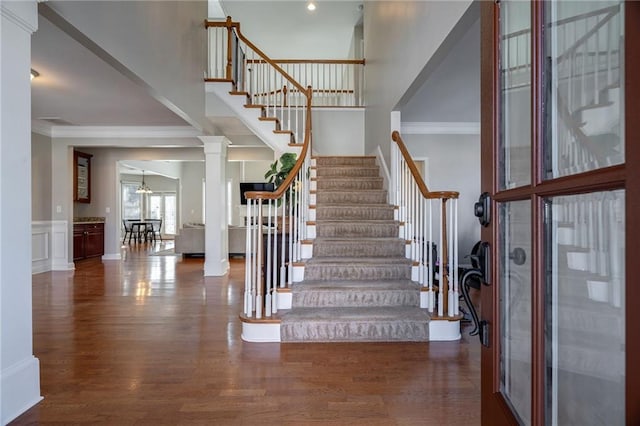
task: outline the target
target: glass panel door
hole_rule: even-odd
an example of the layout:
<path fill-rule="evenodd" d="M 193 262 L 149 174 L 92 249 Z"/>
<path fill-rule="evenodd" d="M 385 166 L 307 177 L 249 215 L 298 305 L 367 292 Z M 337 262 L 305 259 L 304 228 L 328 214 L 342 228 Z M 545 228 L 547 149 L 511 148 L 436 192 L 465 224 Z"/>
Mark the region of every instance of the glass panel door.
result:
<path fill-rule="evenodd" d="M 640 424 L 640 361 L 640 331 L 631 312 L 640 295 L 637 284 L 625 272 L 640 250 L 640 226 L 631 218 L 640 216 L 640 119 L 634 121 L 640 108 L 640 59 L 635 48 L 640 41 L 640 2 L 558 0 L 481 2 L 482 48 L 482 190 L 492 198 L 492 221 L 480 231 L 489 253 L 482 295 L 482 422 L 487 425 L 526 424 L 554 426 Z"/>
<path fill-rule="evenodd" d="M 574 174 L 623 163 L 624 159 L 623 131 L 624 127 L 624 74 L 623 70 L 624 46 L 624 4 L 619 1 L 555 1 L 545 3 L 545 71 L 547 84 L 545 96 L 549 106 L 544 123 L 551 140 L 545 147 L 545 178 L 552 178 Z"/>
<path fill-rule="evenodd" d="M 503 1 L 500 5 L 500 74 L 501 136 L 499 140 L 500 146 L 499 152 L 501 165 L 500 170 L 500 189 L 508 189 L 530 184 L 531 180 L 531 85 L 532 63 L 531 14 L 531 4 L 527 1 Z"/>
<path fill-rule="evenodd" d="M 176 194 L 166 194 L 164 198 L 164 233 L 174 235 L 176 234 L 177 226 L 177 211 Z"/>
<path fill-rule="evenodd" d="M 177 207 L 176 202 L 177 198 L 175 193 L 167 193 L 157 192 L 148 196 L 148 211 L 147 218 L 152 219 L 162 219 L 163 221 L 161 231 L 163 235 L 175 235 L 177 228 Z"/>
<path fill-rule="evenodd" d="M 547 263 L 546 337 L 547 393 L 547 425 L 621 425 L 625 423 L 625 268 L 624 255 L 625 213 L 625 194 L 623 190 L 551 197 L 546 200 L 545 228 Z"/>
<path fill-rule="evenodd" d="M 499 302 L 501 323 L 500 366 L 500 389 L 504 397 L 521 424 L 531 424 L 531 365 L 532 361 L 531 346 L 532 333 L 531 286 L 531 201 L 525 200 L 500 204 L 499 210 L 499 226 L 501 238 L 499 250 L 501 254 L 499 262 L 500 298 Z"/>

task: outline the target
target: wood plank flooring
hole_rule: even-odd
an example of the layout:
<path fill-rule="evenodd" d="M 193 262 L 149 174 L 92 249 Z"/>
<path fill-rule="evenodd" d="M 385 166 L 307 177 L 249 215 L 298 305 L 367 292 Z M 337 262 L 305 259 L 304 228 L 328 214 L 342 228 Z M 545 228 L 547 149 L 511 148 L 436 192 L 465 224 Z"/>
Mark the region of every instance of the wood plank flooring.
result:
<path fill-rule="evenodd" d="M 476 337 L 448 343 L 412 343 L 260 344 L 243 342 L 240 337 L 241 326 L 238 316 L 241 308 L 244 267 L 244 259 L 231 260 L 231 273 L 223 278 L 202 277 L 203 261 L 172 256 L 149 256 L 150 245 L 130 246 L 123 261 L 86 260 L 76 263 L 76 271 L 33 275 L 34 353 L 40 359 L 42 401 L 11 424 L 206 425 L 468 425 L 480 424 L 480 348 Z"/>

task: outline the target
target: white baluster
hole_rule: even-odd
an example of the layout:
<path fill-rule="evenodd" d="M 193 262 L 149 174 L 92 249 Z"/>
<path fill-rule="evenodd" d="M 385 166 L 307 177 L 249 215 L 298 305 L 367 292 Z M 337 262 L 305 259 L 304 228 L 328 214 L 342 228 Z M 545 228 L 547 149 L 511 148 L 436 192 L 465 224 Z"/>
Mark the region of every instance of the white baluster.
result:
<path fill-rule="evenodd" d="M 269 225 L 267 228 L 267 241 L 266 248 L 267 246 L 266 261 L 266 277 L 265 310 L 265 314 L 266 318 L 271 317 L 271 301 L 272 279 L 271 257 L 272 255 L 271 246 L 272 236 L 271 232 L 271 228 Z M 270 222 L 272 216 L 271 207 L 271 200 L 268 200 L 267 214 Z"/>
<path fill-rule="evenodd" d="M 286 269 L 286 252 L 285 239 L 286 213 L 286 203 L 283 196 L 280 200 L 282 208 L 281 213 L 281 224 L 280 228 L 281 246 L 281 253 L 280 276 L 280 287 L 285 289 L 286 285 L 285 281 L 287 276 Z"/>

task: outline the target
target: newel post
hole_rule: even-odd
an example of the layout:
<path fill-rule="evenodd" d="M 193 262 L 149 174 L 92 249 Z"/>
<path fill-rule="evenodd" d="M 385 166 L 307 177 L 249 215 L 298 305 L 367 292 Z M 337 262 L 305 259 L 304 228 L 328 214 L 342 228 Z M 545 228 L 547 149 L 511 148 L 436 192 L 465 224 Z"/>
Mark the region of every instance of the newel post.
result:
<path fill-rule="evenodd" d="M 232 28 L 232 19 L 229 15 L 226 20 L 227 36 L 227 56 L 226 77 L 227 81 L 232 79 L 232 37 L 233 33 Z"/>

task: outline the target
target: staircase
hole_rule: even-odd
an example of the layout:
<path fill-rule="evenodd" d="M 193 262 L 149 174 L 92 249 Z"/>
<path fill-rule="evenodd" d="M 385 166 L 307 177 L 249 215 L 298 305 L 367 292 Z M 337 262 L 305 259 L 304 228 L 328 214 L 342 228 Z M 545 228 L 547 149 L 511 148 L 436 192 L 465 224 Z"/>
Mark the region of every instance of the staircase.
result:
<path fill-rule="evenodd" d="M 406 242 L 399 238 L 400 223 L 394 219 L 394 207 L 387 203 L 387 194 L 374 157 L 316 157 L 316 236 L 313 246 L 313 257 L 305 262 L 304 280 L 292 286 L 292 309 L 282 315 L 280 330 L 281 342 L 392 341 L 428 341 L 430 317 L 426 310 L 420 308 L 420 285 L 411 280 L 412 260 L 405 258 Z"/>

